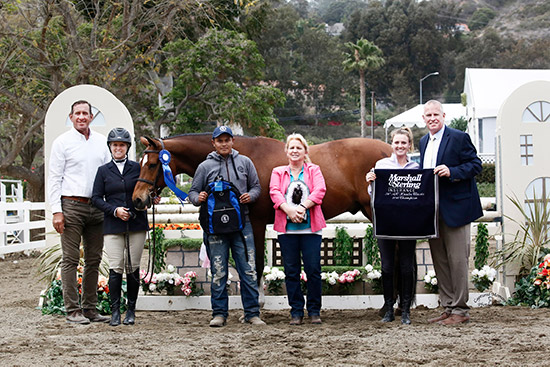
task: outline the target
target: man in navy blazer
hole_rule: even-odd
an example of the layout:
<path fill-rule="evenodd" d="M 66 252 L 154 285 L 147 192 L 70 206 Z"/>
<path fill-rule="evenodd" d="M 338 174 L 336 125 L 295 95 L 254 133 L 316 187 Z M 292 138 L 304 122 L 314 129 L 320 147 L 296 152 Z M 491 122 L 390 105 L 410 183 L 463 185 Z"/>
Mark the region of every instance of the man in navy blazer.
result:
<path fill-rule="evenodd" d="M 447 325 L 468 322 L 469 318 L 467 302 L 469 295 L 468 283 L 469 279 L 470 229 L 471 222 L 482 216 L 483 213 L 475 180 L 475 176 L 481 172 L 482 164 L 468 134 L 444 125 L 445 114 L 441 103 L 431 99 L 424 106 L 423 118 L 429 131 L 420 141 L 421 164 L 423 168 L 433 168 L 435 174 L 439 176 L 439 238 L 429 240 L 430 248 L 437 277 L 441 303 L 445 310 L 440 316 L 429 320 L 429 322 Z"/>

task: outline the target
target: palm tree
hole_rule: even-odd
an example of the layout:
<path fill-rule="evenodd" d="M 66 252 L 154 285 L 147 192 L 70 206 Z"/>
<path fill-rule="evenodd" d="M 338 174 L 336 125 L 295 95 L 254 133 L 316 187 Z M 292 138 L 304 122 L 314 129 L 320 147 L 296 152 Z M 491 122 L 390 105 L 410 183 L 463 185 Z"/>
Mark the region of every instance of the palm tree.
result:
<path fill-rule="evenodd" d="M 353 70 L 358 70 L 360 77 L 360 103 L 361 125 L 361 137 L 365 137 L 366 134 L 365 129 L 367 112 L 366 111 L 366 88 L 365 73 L 367 70 L 371 71 L 380 68 L 385 62 L 382 56 L 382 51 L 373 43 L 365 39 L 361 38 L 356 43 L 348 42 L 344 45 L 350 50 L 346 54 L 347 59 L 343 62 L 344 70 L 348 71 Z"/>

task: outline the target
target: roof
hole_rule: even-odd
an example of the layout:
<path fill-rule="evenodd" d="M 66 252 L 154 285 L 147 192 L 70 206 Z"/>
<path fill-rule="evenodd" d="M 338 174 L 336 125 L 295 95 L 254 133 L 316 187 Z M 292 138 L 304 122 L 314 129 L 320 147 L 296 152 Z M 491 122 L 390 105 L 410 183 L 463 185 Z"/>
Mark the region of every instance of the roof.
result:
<path fill-rule="evenodd" d="M 384 124 L 384 128 L 388 128 L 391 126 L 398 127 L 405 126 L 409 127 L 416 126 L 421 128 L 426 127 L 422 117 L 424 110 L 423 111 L 423 105 L 419 105 L 387 120 Z M 443 109 L 446 115 L 445 120 L 446 124 L 449 124 L 454 119 L 466 116 L 466 108 L 460 104 L 443 104 Z"/>
<path fill-rule="evenodd" d="M 467 98 L 467 110 L 468 116 L 477 118 L 496 117 L 502 104 L 517 88 L 526 83 L 539 80 L 550 81 L 550 69 L 494 69 L 466 68 L 465 77 L 464 88 Z"/>

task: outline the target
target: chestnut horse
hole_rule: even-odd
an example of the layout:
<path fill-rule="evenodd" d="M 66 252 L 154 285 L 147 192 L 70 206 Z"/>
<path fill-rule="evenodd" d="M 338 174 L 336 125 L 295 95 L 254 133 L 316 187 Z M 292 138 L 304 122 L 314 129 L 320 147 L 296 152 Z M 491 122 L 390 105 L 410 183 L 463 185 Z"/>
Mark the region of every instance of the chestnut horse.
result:
<path fill-rule="evenodd" d="M 325 178 L 327 189 L 322 206 L 323 213 L 326 219 L 348 211 L 354 214 L 361 210 L 366 217 L 371 218 L 370 198 L 367 192 L 366 174 L 379 159 L 390 156 L 392 151 L 390 145 L 377 140 L 361 138 L 349 138 L 311 146 L 308 151 L 312 162 L 319 165 Z M 272 169 L 277 166 L 288 164 L 283 142 L 269 138 L 236 136 L 233 148 L 252 160 L 257 170 L 262 190 L 259 199 L 254 203 L 249 205 L 249 215 L 254 234 L 256 253 L 256 263 L 258 274 L 262 273 L 264 262 L 264 246 L 266 225 L 274 221 L 274 209 L 269 194 L 269 185 Z M 184 173 L 193 176 L 198 166 L 213 149 L 211 134 L 187 134 L 162 139 L 163 147 L 171 153 L 170 167 L 174 175 Z M 150 192 L 155 191 L 159 192 L 165 185 L 158 153 L 162 148 L 160 140 L 141 136 L 141 142 L 147 147 L 140 162 L 141 168 L 140 177 L 133 194 L 133 201 L 136 209 L 143 209 L 151 204 Z"/>

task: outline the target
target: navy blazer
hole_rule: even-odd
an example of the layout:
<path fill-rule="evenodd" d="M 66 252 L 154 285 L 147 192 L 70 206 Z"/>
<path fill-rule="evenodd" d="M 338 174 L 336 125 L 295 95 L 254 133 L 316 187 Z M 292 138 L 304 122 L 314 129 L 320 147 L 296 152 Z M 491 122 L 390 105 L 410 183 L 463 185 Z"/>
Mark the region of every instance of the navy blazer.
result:
<path fill-rule="evenodd" d="M 136 211 L 132 201 L 132 196 L 140 171 L 140 167 L 138 163 L 133 161 L 127 160 L 124 166 L 123 173 L 121 174 L 116 164 L 112 161 L 98 168 L 93 187 L 92 201 L 93 205 L 104 212 L 104 217 L 103 234 L 115 234 L 127 232 L 127 224 L 129 224 L 129 232 L 148 230 L 148 223 L 146 211 Z M 129 208 L 130 212 L 134 213 L 135 217 L 126 222 L 114 216 L 114 212 L 117 207 L 124 207 Z"/>
<path fill-rule="evenodd" d="M 450 171 L 450 177 L 439 177 L 439 207 L 440 215 L 449 227 L 458 227 L 472 222 L 483 215 L 481 204 L 475 180 L 475 176 L 481 172 L 482 165 L 469 135 L 461 131 L 446 126 L 443 135 L 438 151 L 436 165 L 446 164 Z M 424 155 L 429 137 L 429 133 L 420 139 L 420 164 L 423 165 Z"/>

